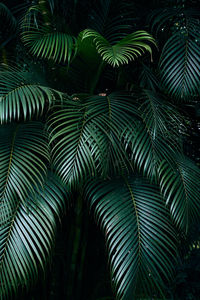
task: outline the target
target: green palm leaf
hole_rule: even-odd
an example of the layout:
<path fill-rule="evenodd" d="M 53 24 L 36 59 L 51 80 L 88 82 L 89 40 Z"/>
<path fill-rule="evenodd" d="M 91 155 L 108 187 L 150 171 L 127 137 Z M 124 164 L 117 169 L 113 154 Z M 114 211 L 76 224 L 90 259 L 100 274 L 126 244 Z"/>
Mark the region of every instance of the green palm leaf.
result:
<path fill-rule="evenodd" d="M 106 181 L 102 182 L 98 181 L 90 183 L 86 190 L 86 198 L 94 212 L 97 223 L 102 227 L 105 235 L 110 264 L 111 276 L 116 298 L 129 300 L 142 298 L 151 294 L 152 290 L 155 295 L 159 296 L 166 282 L 171 280 L 174 270 L 174 260 L 176 248 L 174 242 L 174 233 L 168 219 L 169 219 L 157 188 L 140 179 L 129 178 L 128 180 Z"/>
<path fill-rule="evenodd" d="M 152 53 L 151 46 L 147 43 L 155 44 L 153 37 L 145 31 L 138 31 L 128 35 L 122 39 L 112 44 L 105 38 L 102 35 L 95 31 L 90 29 L 85 29 L 81 34 L 82 40 L 89 38 L 93 38 L 94 43 L 98 52 L 104 61 L 114 67 L 126 64 L 145 53 L 146 52 Z"/>
<path fill-rule="evenodd" d="M 32 27 L 27 31 L 23 32 L 22 40 L 29 49 L 32 54 L 39 57 L 46 59 L 51 59 L 58 63 L 63 62 L 67 62 L 69 63 L 76 54 L 76 39 L 72 35 L 62 32 L 50 31 L 48 27 L 42 26 L 38 28 Z"/>
<path fill-rule="evenodd" d="M 164 160 L 173 165 L 174 155 L 175 152 L 179 151 L 179 130 L 181 122 L 181 118 L 174 106 L 169 103 L 159 94 L 148 90 L 142 90 L 140 91 L 134 91 L 134 97 L 137 104 L 139 117 L 137 121 L 130 124 L 123 132 L 123 138 L 127 149 L 130 147 L 132 159 L 136 167 L 150 178 L 157 179 L 157 169 L 160 163 Z"/>
<path fill-rule="evenodd" d="M 29 193 L 33 191 L 35 187 L 38 187 L 43 184 L 46 173 L 49 156 L 48 147 L 46 142 L 46 136 L 42 124 L 38 123 L 29 123 L 27 124 L 14 124 L 0 127 L 0 155 L 1 159 L 0 166 L 0 212 L 1 216 L 0 219 L 2 222 L 4 215 L 16 206 L 16 199 L 20 199 L 24 203 Z"/>
<path fill-rule="evenodd" d="M 165 159 L 169 164 L 173 163 L 173 156 L 177 149 L 172 140 L 168 139 L 162 135 L 153 136 L 152 132 L 146 127 L 144 123 L 139 122 L 133 127 L 126 128 L 124 132 L 124 140 L 127 148 L 130 147 L 132 153 L 131 158 L 134 164 L 138 169 L 138 170 L 144 174 L 144 176 L 148 176 L 151 180 L 153 179 L 157 181 L 158 177 L 158 172 L 157 172 L 159 164 Z"/>
<path fill-rule="evenodd" d="M 63 29 L 59 30 L 55 27 L 61 27 L 55 24 L 55 19 L 53 14 L 54 4 L 51 0 L 48 4 L 44 1 L 39 1 L 38 5 L 34 5 L 30 7 L 23 20 L 21 25 L 22 33 L 22 40 L 24 44 L 28 47 L 31 53 L 35 56 L 46 59 L 50 59 L 58 63 L 62 62 L 66 62 L 70 63 L 76 54 L 77 49 L 76 44 L 76 38 L 71 34 L 67 30 L 65 25 Z"/>
<path fill-rule="evenodd" d="M 131 123 L 133 117 L 137 115 L 137 111 L 131 101 L 130 95 L 116 93 L 104 96 L 94 96 L 87 99 L 82 103 L 78 101 L 71 102 L 69 101 L 63 106 L 58 107 L 58 109 L 51 114 L 49 122 L 50 142 L 52 146 L 52 158 L 58 172 L 67 183 L 77 183 L 90 176 L 94 176 L 96 172 L 104 176 L 109 172 L 120 173 L 123 169 L 127 168 L 128 160 L 125 150 L 124 145 L 120 139 L 124 127 Z"/>
<path fill-rule="evenodd" d="M 87 124 L 86 119 L 86 111 L 84 107 L 79 103 L 69 101 L 65 106 L 58 107 L 57 111 L 53 112 L 50 118 L 50 142 L 52 146 L 52 158 L 55 165 L 59 173 L 65 182 L 71 184 L 80 182 L 89 173 L 91 176 L 95 171 L 95 165 L 92 153 L 92 148 L 90 148 L 90 131 Z"/>
<path fill-rule="evenodd" d="M 26 200 L 27 208 L 16 195 L 16 200 L 15 205 L 10 213 L 6 215 L 6 221 L 3 225 L 0 220 L 0 295 L 0 299 L 13 299 L 17 294 L 19 286 L 30 288 L 38 278 L 38 273 L 45 268 L 49 258 L 55 238 L 56 226 L 56 222 L 64 207 L 64 189 L 59 181 L 54 176 L 50 174 L 43 188 L 28 196 Z"/>
<path fill-rule="evenodd" d="M 97 140 L 100 151 L 101 157 L 100 157 L 101 172 L 105 175 L 110 173 L 118 174 L 122 172 L 126 172 L 129 167 L 129 153 L 126 153 L 126 148 L 124 142 L 124 132 L 126 128 L 132 129 L 138 119 L 140 114 L 137 109 L 132 97 L 127 93 L 117 92 L 119 93 L 113 93 L 108 95 L 104 94 L 101 96 L 94 96 L 88 99 L 87 103 L 85 104 L 89 107 L 88 111 L 91 116 L 91 126 L 94 126 L 94 132 L 98 134 L 98 139 Z"/>
<path fill-rule="evenodd" d="M 200 199 L 199 201 L 200 183 L 200 171 L 198 167 L 189 158 L 182 156 L 177 156 L 173 167 L 163 161 L 159 168 L 160 184 L 162 193 L 166 199 L 166 204 L 169 205 L 171 215 L 174 221 L 178 227 L 187 232 L 190 225 L 199 219 Z"/>
<path fill-rule="evenodd" d="M 1 123 L 7 122 L 13 120 L 18 120 L 20 119 L 25 120 L 29 117 L 30 118 L 35 114 L 38 116 L 42 114 L 46 105 L 49 106 L 53 102 L 55 98 L 62 98 L 62 93 L 56 91 L 48 87 L 43 86 L 36 83 L 31 79 L 31 73 L 19 67 L 11 67 L 3 64 L 0 68 L 0 117 Z"/>
<path fill-rule="evenodd" d="M 181 122 L 183 121 L 176 107 L 165 99 L 161 94 L 148 90 L 143 90 L 139 93 L 135 93 L 135 97 L 140 105 L 139 109 L 141 112 L 141 116 L 146 126 L 151 132 L 153 137 L 154 137 L 160 134 L 164 136 L 170 136 L 168 137 L 178 136 Z"/>
<path fill-rule="evenodd" d="M 193 96 L 197 95 L 199 90 L 200 70 L 200 62 L 199 53 L 200 49 L 199 34 L 200 29 L 199 20 L 192 18 L 186 18 L 186 23 L 184 27 L 180 30 L 172 35 L 166 43 L 164 47 L 162 52 L 160 66 L 162 77 L 162 84 L 164 88 L 178 99 L 189 100 Z"/>

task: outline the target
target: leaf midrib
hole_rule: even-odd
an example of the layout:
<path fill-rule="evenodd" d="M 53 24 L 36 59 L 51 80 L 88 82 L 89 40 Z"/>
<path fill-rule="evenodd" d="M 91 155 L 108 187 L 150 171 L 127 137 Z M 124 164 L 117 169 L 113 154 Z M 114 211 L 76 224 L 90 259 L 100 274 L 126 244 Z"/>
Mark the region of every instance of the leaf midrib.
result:
<path fill-rule="evenodd" d="M 131 196 L 131 199 L 133 203 L 136 217 L 137 228 L 138 230 L 137 229 L 138 235 L 138 242 L 139 248 L 138 246 L 139 261 L 139 265 L 141 261 L 141 250 L 142 246 L 141 243 L 142 245 L 141 238 L 141 232 L 140 223 L 138 211 L 137 206 L 134 195 L 130 186 L 127 180 L 125 179 L 126 184 L 128 188 L 129 192 Z"/>

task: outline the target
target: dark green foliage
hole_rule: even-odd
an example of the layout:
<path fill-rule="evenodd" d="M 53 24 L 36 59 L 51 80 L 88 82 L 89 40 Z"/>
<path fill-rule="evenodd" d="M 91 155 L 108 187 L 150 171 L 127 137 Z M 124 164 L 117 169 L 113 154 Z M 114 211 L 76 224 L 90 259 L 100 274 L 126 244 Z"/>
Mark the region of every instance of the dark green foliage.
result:
<path fill-rule="evenodd" d="M 165 207 L 160 196 L 157 188 L 138 178 L 134 178 L 123 179 L 114 181 L 91 182 L 87 188 L 86 196 L 90 204 L 90 207 L 94 209 L 95 218 L 104 231 L 107 247 L 112 277 L 112 282 L 116 295 L 116 299 L 130 299 L 136 295 L 143 297 L 146 295 L 151 295 L 153 291 L 162 290 L 165 280 L 169 280 L 173 275 L 174 261 L 176 251 L 174 231 L 170 225 Z"/>
<path fill-rule="evenodd" d="M 199 12 L 195 8 L 196 3 L 181 1 L 159 1 L 146 2 L 103 0 L 99 1 L 47 0 L 38 0 L 18 3 L 0 4 L 1 26 L 0 105 L 0 240 L 0 300 L 6 300 L 26 297 L 26 292 L 30 293 L 38 278 L 50 268 L 52 251 L 56 243 L 57 220 L 61 218 L 67 202 L 72 210 L 68 232 L 69 240 L 63 248 L 68 253 L 64 265 L 66 269 L 63 273 L 63 284 L 66 288 L 63 297 L 75 300 L 80 299 L 85 271 L 84 267 L 88 252 L 87 237 L 88 219 L 87 208 L 104 233 L 114 299 L 181 299 L 198 294 L 199 287 L 191 284 L 185 294 L 179 290 L 185 276 L 195 283 L 194 278 L 188 275 L 199 254 L 199 216 L 200 200 L 199 196 L 200 170 L 193 159 L 194 155 L 186 141 L 193 134 L 194 120 L 184 112 L 187 102 L 191 107 L 198 106 L 200 85 Z M 97 285 L 92 295 L 84 294 L 92 300 L 96 300 L 104 293 L 96 293 Z"/>

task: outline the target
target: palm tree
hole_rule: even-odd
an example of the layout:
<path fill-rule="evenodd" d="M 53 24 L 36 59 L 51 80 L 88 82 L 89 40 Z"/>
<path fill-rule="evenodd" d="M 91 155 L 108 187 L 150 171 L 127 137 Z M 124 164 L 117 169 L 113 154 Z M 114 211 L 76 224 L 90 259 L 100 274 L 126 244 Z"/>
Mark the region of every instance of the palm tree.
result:
<path fill-rule="evenodd" d="M 34 5 L 23 3 L 17 7 L 0 5 L 0 11 L 11 37 L 2 42 L 2 62 L 0 70 L 0 154 L 1 158 L 0 185 L 0 299 L 16 299 L 21 288 L 30 290 L 37 280 L 38 275 L 45 272 L 53 250 L 58 222 L 71 199 L 75 199 L 81 208 L 88 207 L 95 220 L 104 233 L 112 286 L 115 299 L 167 299 L 175 293 L 173 289 L 178 263 L 192 245 L 196 245 L 199 237 L 189 238 L 194 227 L 199 225 L 200 193 L 200 172 L 198 166 L 185 152 L 185 141 L 191 121 L 184 114 L 181 105 L 198 100 L 200 83 L 199 76 L 200 63 L 199 48 L 199 14 L 182 3 L 165 9 L 155 9 L 148 13 L 148 25 L 143 22 L 143 30 L 136 14 L 135 4 L 122 0 L 117 3 L 111 0 L 91 1 L 38 0 Z M 88 14 L 88 20 L 83 17 L 81 8 Z M 181 247 L 184 243 L 186 249 L 184 255 Z"/>

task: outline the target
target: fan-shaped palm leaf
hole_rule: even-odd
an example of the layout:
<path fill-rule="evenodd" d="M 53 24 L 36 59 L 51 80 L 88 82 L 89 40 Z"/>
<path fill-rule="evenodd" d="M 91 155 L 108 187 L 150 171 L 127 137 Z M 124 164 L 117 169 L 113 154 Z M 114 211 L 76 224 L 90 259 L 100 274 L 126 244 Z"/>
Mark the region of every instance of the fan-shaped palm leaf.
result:
<path fill-rule="evenodd" d="M 59 173 L 62 177 L 64 181 L 70 184 L 77 183 L 77 180 L 81 181 L 82 177 L 87 177 L 88 171 L 90 175 L 95 173 L 95 166 L 91 148 L 89 147 L 90 143 L 90 131 L 88 128 L 86 120 L 86 112 L 84 107 L 79 103 L 69 101 L 66 106 L 62 107 L 52 114 L 50 121 L 50 134 L 51 138 L 50 143 L 52 143 L 52 157 L 55 164 Z"/>
<path fill-rule="evenodd" d="M 20 199 L 24 202 L 31 191 L 36 187 L 43 184 L 44 178 L 46 174 L 46 165 L 49 159 L 48 146 L 47 148 L 46 137 L 41 123 L 29 123 L 25 125 L 14 124 L 0 127 L 0 155 L 1 159 L 0 176 L 0 212 L 1 216 L 0 219 L 2 222 L 4 214 L 6 215 L 5 211 L 9 212 L 11 210 L 16 206 L 16 199 Z"/>
<path fill-rule="evenodd" d="M 162 52 L 160 66 L 162 77 L 162 83 L 164 88 L 170 93 L 175 96 L 179 99 L 191 99 L 191 97 L 197 95 L 199 89 L 200 71 L 200 60 L 199 56 L 200 46 L 199 35 L 200 29 L 199 20 L 192 18 L 186 18 L 185 25 L 179 31 L 174 33 L 169 39 L 166 43 L 164 47 Z"/>
<path fill-rule="evenodd" d="M 83 40 L 87 38 L 93 38 L 97 50 L 103 60 L 109 64 L 114 67 L 126 64 L 145 53 L 147 50 L 151 55 L 152 51 L 150 45 L 147 43 L 155 44 L 153 37 L 145 31 L 137 31 L 133 33 L 128 35 L 119 41 L 115 41 L 115 44 L 111 44 L 109 41 L 96 31 L 89 29 L 85 29 L 81 34 Z"/>
<path fill-rule="evenodd" d="M 143 298 L 152 292 L 159 298 L 158 294 L 161 292 L 166 280 L 170 280 L 173 274 L 175 253 L 174 234 L 168 219 L 169 218 L 162 201 L 157 188 L 139 179 L 129 178 L 128 180 L 106 181 L 100 182 L 98 181 L 90 183 L 86 190 L 86 198 L 93 209 L 97 222 L 102 228 L 105 234 L 106 241 L 109 257 L 111 276 L 116 298 L 129 300 L 136 299 L 136 296 Z"/>
<path fill-rule="evenodd" d="M 170 206 L 170 212 L 174 221 L 177 225 L 177 226 L 186 231 L 188 230 L 189 225 L 190 225 L 199 218 L 200 201 L 199 197 L 200 189 L 200 171 L 198 167 L 189 159 L 183 156 L 177 156 L 175 165 L 173 167 L 163 161 L 159 168 L 160 183 L 162 192 L 166 199 L 166 203 Z"/>
<path fill-rule="evenodd" d="M 64 189 L 61 184 L 53 175 L 49 175 L 44 187 L 32 194 L 26 199 L 27 207 L 22 203 L 16 195 L 16 201 L 10 214 L 6 215 L 6 221 L 3 225 L 0 220 L 0 295 L 0 299 L 14 299 L 17 294 L 19 286 L 22 286 L 28 288 L 37 280 L 39 271 L 43 270 L 48 261 L 49 255 L 52 249 L 55 236 L 56 226 L 56 221 L 64 207 Z"/>
<path fill-rule="evenodd" d="M 43 86 L 36 83 L 31 80 L 29 72 L 22 69 L 18 67 L 11 67 L 3 64 L 0 68 L 0 117 L 1 123 L 7 122 L 7 121 L 23 119 L 26 120 L 28 116 L 30 119 L 34 114 L 38 115 L 42 114 L 46 103 L 48 106 L 54 101 L 55 97 L 62 98 L 62 93 L 56 91 L 48 87 Z"/>

